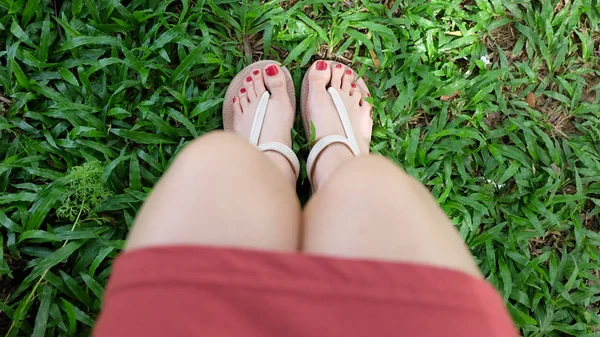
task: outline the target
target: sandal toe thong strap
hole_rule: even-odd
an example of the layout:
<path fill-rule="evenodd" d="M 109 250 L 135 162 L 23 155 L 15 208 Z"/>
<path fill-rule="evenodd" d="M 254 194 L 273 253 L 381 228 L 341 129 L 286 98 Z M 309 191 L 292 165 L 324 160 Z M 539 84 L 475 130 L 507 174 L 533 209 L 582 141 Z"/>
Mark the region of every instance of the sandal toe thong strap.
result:
<path fill-rule="evenodd" d="M 298 178 L 300 171 L 300 164 L 296 155 L 293 150 L 284 144 L 277 142 L 270 142 L 262 144 L 259 147 L 258 143 L 262 129 L 263 124 L 270 95 L 268 91 L 265 91 L 259 102 L 253 123 L 250 136 L 250 143 L 258 148 L 262 152 L 272 151 L 277 152 L 286 158 L 293 168 L 296 178 Z"/>
<path fill-rule="evenodd" d="M 350 149 L 354 156 L 359 156 L 360 152 L 352 127 L 348 113 L 340 96 L 334 88 L 330 87 L 328 91 L 332 98 L 342 124 L 346 137 L 339 135 L 331 135 L 321 138 L 313 147 L 307 159 L 306 165 L 309 181 L 312 182 L 312 171 L 315 163 L 318 157 L 323 150 L 330 145 L 337 143 L 345 144 Z"/>

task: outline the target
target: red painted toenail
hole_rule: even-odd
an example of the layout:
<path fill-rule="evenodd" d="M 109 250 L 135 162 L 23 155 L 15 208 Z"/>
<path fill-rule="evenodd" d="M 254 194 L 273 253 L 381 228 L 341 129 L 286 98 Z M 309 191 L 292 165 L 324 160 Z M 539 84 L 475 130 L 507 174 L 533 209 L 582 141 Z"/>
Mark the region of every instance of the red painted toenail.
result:
<path fill-rule="evenodd" d="M 352 88 L 356 88 L 357 87 L 356 83 L 352 83 L 351 86 Z"/>
<path fill-rule="evenodd" d="M 275 65 L 271 65 L 265 68 L 265 73 L 269 76 L 274 76 L 278 74 L 278 70 L 276 66 Z"/>
<path fill-rule="evenodd" d="M 367 93 L 367 97 L 371 97 L 370 93 Z"/>
<path fill-rule="evenodd" d="M 254 75 L 258 75 L 259 74 L 259 70 L 254 70 L 253 73 Z"/>
<path fill-rule="evenodd" d="M 234 104 L 236 102 L 237 100 L 237 99 L 235 96 L 233 99 Z"/>
<path fill-rule="evenodd" d="M 245 93 L 246 91 L 246 89 L 245 88 L 241 88 L 240 91 L 241 93 Z"/>
<path fill-rule="evenodd" d="M 252 80 L 253 79 L 249 76 L 247 76 L 246 79 L 247 82 L 251 82 Z"/>
<path fill-rule="evenodd" d="M 346 74 L 350 75 L 351 73 L 352 75 L 352 70 L 346 70 Z"/>
<path fill-rule="evenodd" d="M 316 65 L 316 69 L 319 70 L 326 70 L 327 68 L 327 63 L 324 61 L 317 61 Z"/>
<path fill-rule="evenodd" d="M 340 64 L 336 64 L 336 68 L 342 68 L 342 65 Z"/>

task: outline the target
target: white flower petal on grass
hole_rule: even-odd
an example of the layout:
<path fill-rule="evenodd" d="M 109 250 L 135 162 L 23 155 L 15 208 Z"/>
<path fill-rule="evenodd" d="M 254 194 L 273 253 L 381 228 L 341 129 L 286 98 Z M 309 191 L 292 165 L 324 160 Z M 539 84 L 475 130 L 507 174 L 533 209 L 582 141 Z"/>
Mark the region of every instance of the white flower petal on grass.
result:
<path fill-rule="evenodd" d="M 487 66 L 491 64 L 491 62 L 487 55 L 485 55 L 481 57 L 480 60 Z"/>

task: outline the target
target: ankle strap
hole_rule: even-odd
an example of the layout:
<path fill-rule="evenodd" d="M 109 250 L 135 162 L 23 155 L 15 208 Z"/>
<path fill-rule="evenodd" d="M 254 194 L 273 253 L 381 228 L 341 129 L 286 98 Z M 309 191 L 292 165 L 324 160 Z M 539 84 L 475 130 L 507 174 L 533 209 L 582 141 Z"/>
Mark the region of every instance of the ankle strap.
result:
<path fill-rule="evenodd" d="M 309 181 L 312 185 L 312 174 L 315 163 L 318 157 L 324 149 L 331 145 L 336 143 L 340 143 L 346 145 L 350 149 L 354 156 L 359 156 L 360 152 L 348 139 L 342 136 L 338 135 L 330 135 L 323 138 L 315 144 L 310 153 L 307 159 L 306 166 Z"/>
<path fill-rule="evenodd" d="M 300 169 L 300 164 L 298 159 L 295 153 L 287 146 L 281 143 L 277 142 L 270 142 L 262 144 L 257 148 L 262 152 L 273 151 L 278 153 L 284 156 L 288 160 L 292 167 L 294 171 L 296 179 L 299 177 Z"/>

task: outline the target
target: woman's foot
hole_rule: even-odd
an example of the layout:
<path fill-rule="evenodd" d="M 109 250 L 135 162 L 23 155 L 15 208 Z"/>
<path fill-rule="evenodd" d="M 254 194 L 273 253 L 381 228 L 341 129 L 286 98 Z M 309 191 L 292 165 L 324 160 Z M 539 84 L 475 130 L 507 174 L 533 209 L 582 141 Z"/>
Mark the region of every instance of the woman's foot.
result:
<path fill-rule="evenodd" d="M 263 94 L 268 90 L 271 96 L 269 100 L 263 125 L 259 140 L 258 145 L 269 142 L 279 142 L 291 148 L 292 143 L 291 136 L 295 113 L 289 98 L 285 75 L 280 67 L 276 64 L 271 64 L 261 69 L 253 69 L 247 77 L 243 79 L 244 83 L 237 96 L 233 97 L 233 108 L 234 112 L 233 125 L 234 132 L 249 139 L 252 128 L 257 107 Z M 296 178 L 293 168 L 287 159 L 278 152 L 268 151 L 264 154 L 273 161 L 290 181 L 295 185 Z"/>
<path fill-rule="evenodd" d="M 353 70 L 339 63 L 320 60 L 314 63 L 309 70 L 308 77 L 308 99 L 306 107 L 306 119 L 314 124 L 315 128 L 317 141 L 322 138 L 329 135 L 339 135 L 346 136 L 339 116 L 333 101 L 327 89 L 332 86 L 339 94 L 347 110 L 358 145 L 361 154 L 368 154 L 373 122 L 371 116 L 371 105 L 362 98 L 370 96 L 363 81 L 356 81 L 356 75 Z M 325 148 L 316 161 L 312 179 L 315 190 L 338 168 L 346 161 L 354 157 L 350 149 L 345 144 L 335 143 Z"/>

